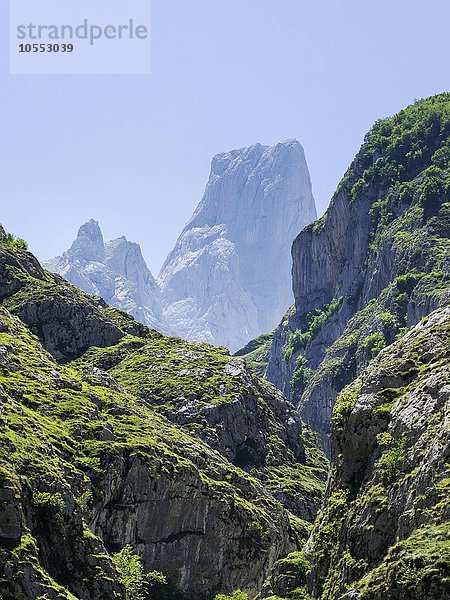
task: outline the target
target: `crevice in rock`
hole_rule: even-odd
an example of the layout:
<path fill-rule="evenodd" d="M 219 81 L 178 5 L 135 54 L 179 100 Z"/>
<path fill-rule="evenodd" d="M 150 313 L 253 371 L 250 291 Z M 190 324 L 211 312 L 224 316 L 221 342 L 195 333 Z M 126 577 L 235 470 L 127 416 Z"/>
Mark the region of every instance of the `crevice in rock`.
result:
<path fill-rule="evenodd" d="M 179 541 L 185 537 L 190 536 L 204 536 L 205 532 L 202 530 L 187 530 L 185 531 L 181 531 L 177 533 L 170 534 L 170 535 L 155 542 L 154 543 L 155 545 L 165 543 L 170 544 Z"/>

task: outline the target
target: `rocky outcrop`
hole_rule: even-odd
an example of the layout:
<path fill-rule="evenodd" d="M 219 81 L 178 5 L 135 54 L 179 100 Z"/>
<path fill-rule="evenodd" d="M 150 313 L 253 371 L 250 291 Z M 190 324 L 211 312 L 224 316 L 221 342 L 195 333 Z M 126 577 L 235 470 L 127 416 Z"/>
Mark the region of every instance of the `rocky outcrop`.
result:
<path fill-rule="evenodd" d="M 216 591 L 244 587 L 254 597 L 276 560 L 296 547 L 296 532 L 290 523 L 289 514 L 257 480 L 248 476 L 200 441 L 168 423 L 120 389 L 115 382 L 85 371 L 83 378 L 53 362 L 21 324 L 2 309 L 2 381 L 3 404 L 8 418 L 2 424 L 2 519 L 0 551 L 1 576 L 0 591 L 2 598 L 29 599 L 51 592 L 55 598 L 69 598 L 68 593 L 80 599 L 123 598 L 124 589 L 111 558 L 129 542 L 141 556 L 146 570 L 159 569 L 190 598 L 210 597 Z"/>
<path fill-rule="evenodd" d="M 307 167 L 302 146 L 296 140 L 288 140 L 271 147 L 256 145 L 216 156 L 212 161 L 211 174 L 203 199 L 167 259 L 158 278 L 162 290 L 164 313 L 174 332 L 186 338 L 215 343 L 236 350 L 241 347 L 250 339 L 273 328 L 292 301 L 290 270 L 291 266 L 290 247 L 295 235 L 317 216 Z"/>
<path fill-rule="evenodd" d="M 341 393 L 333 417 L 333 473 L 323 511 L 315 526 L 308 548 L 312 561 L 310 583 L 314 598 L 331 599 L 379 600 L 386 598 L 397 600 L 441 599 L 450 597 L 450 506 L 448 494 L 448 462 L 450 455 L 450 383 L 448 366 L 450 354 L 450 308 L 431 313 L 398 342 L 382 351 L 358 379 Z"/>
<path fill-rule="evenodd" d="M 77 364 L 81 366 L 107 371 L 122 387 L 139 397 L 153 409 L 190 434 L 201 439 L 233 464 L 263 481 L 271 490 L 273 495 L 295 514 L 308 521 L 312 521 L 320 505 L 326 476 L 327 462 L 318 452 L 311 435 L 307 432 L 294 408 L 275 388 L 254 376 L 245 366 L 244 361 L 230 357 L 225 350 L 204 344 L 189 343 L 177 338 L 154 337 L 144 343 L 138 339 L 133 345 L 123 340 L 121 351 L 112 354 L 110 348 L 89 350 Z M 308 485 L 310 491 L 302 491 Z"/>
<path fill-rule="evenodd" d="M 50 270 L 59 274 L 71 283 L 87 293 L 97 295 L 110 305 L 129 313 L 142 323 L 155 329 L 164 330 L 165 326 L 161 313 L 161 304 L 159 288 L 145 262 L 139 245 L 129 241 L 124 237 L 105 243 L 98 222 L 91 220 L 80 228 L 76 239 L 69 250 L 59 257 L 46 262 L 44 266 Z"/>
<path fill-rule="evenodd" d="M 445 94 L 415 104 L 392 118 L 381 121 L 375 125 L 338 188 L 325 215 L 300 233 L 292 246 L 295 307 L 285 318 L 273 336 L 266 377 L 299 406 L 300 413 L 313 429 L 321 434 L 324 446 L 330 452 L 329 425 L 336 396 L 381 349 L 431 311 L 448 303 L 450 296 L 449 246 L 450 229 L 448 215 L 449 198 L 448 145 L 450 138 L 450 122 L 448 118 L 449 96 Z"/>
<path fill-rule="evenodd" d="M 46 350 L 52 354 L 58 361 L 65 362 L 81 355 L 91 346 L 105 347 L 115 344 L 126 334 L 141 336 L 147 335 L 149 330 L 126 314 L 110 309 L 103 300 L 86 294 L 69 284 L 59 276 L 51 274 L 43 269 L 33 255 L 24 250 L 1 246 L 0 251 L 0 302 L 10 311 L 19 317 L 41 341 Z"/>

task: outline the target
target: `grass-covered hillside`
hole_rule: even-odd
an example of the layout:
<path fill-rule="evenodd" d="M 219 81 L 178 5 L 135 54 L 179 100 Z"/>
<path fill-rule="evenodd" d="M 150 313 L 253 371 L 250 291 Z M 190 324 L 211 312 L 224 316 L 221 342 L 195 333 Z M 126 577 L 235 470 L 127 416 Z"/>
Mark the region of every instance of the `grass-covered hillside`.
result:
<path fill-rule="evenodd" d="M 0 597 L 6 600 L 51 599 L 141 599 L 139 589 L 147 591 L 143 598 L 212 598 L 215 594 L 242 587 L 255 597 L 277 560 L 300 548 L 323 495 L 326 462 L 288 403 L 276 391 L 247 372 L 241 361 L 232 360 L 224 350 L 164 337 L 43 270 L 24 245 L 9 237 L 0 239 Z"/>

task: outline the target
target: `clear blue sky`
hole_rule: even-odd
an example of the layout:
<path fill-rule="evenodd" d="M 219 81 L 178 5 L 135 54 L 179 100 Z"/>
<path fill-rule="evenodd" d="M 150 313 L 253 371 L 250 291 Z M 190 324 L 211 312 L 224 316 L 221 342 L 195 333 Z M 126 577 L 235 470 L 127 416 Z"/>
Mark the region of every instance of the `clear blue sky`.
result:
<path fill-rule="evenodd" d="M 153 0 L 153 71 L 151 76 L 9 76 L 8 1 L 0 0 L 0 220 L 8 229 L 27 239 L 32 250 L 41 258 L 52 257 L 68 247 L 80 224 L 92 217 L 100 221 L 107 239 L 124 234 L 141 244 L 150 267 L 156 273 L 202 195 L 213 154 L 257 142 L 270 144 L 287 137 L 297 137 L 305 147 L 319 213 L 324 211 L 337 184 L 360 145 L 365 132 L 378 117 L 388 116 L 418 98 L 450 90 L 450 0 L 247 0 Z"/>

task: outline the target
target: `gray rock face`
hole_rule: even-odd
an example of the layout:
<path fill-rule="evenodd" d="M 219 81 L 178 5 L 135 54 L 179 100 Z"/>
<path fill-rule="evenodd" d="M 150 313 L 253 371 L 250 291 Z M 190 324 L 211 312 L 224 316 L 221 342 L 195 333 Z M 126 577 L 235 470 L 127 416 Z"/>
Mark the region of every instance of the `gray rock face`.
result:
<path fill-rule="evenodd" d="M 154 569 L 169 573 L 172 581 L 184 591 L 189 599 L 214 597 L 214 590 L 233 590 L 239 587 L 247 589 L 252 599 L 256 596 L 272 566 L 279 556 L 285 555 L 295 547 L 288 537 L 291 533 L 287 513 L 278 508 L 271 512 L 264 540 L 252 538 L 248 515 L 219 496 L 214 496 L 197 473 L 181 468 L 175 477 L 168 473 L 152 473 L 145 461 L 137 456 L 122 460 L 117 460 L 110 465 L 102 486 L 105 492 L 101 505 L 96 507 L 91 527 L 103 540 L 107 548 L 118 548 L 128 543 L 138 550 L 145 564 Z M 213 556 L 214 568 L 210 568 Z M 257 492 L 264 493 L 261 488 Z"/>
<path fill-rule="evenodd" d="M 383 350 L 355 382 L 346 388 L 338 402 L 338 411 L 333 423 L 333 467 L 324 510 L 315 527 L 309 546 L 313 567 L 310 577 L 313 596 L 329 600 L 356 598 L 360 600 L 381 600 L 385 598 L 404 600 L 440 599 L 450 597 L 449 571 L 450 555 L 448 548 L 450 511 L 448 491 L 448 459 L 450 451 L 449 413 L 450 409 L 449 360 L 449 342 L 450 308 L 445 308 L 432 313 L 395 344 Z"/>
<path fill-rule="evenodd" d="M 0 329 L 2 336 L 0 363 L 2 370 L 0 426 L 3 471 L 0 476 L 0 598 L 26 600 L 38 597 L 123 600 L 126 593 L 112 556 L 129 542 L 142 559 L 145 571 L 162 570 L 173 586 L 180 587 L 188 600 L 211 599 L 216 592 L 244 588 L 252 599 L 257 597 L 274 564 L 297 547 L 304 526 L 278 501 L 287 460 L 299 471 L 299 484 L 291 491 L 297 495 L 304 492 L 302 512 L 313 518 L 324 486 L 313 473 L 323 470 L 315 448 L 310 458 L 320 464 L 302 464 L 308 454 L 301 424 L 292 407 L 272 387 L 257 380 L 240 360 L 230 358 L 225 350 L 161 336 L 68 284 L 59 276 L 45 272 L 30 254 L 2 247 L 0 255 Z M 172 389 L 200 408 L 202 425 L 198 434 L 184 425 L 200 425 L 195 414 L 175 426 L 157 412 L 146 398 L 145 389 L 176 403 Z M 40 315 L 38 335 L 47 348 L 63 352 L 63 360 L 84 353 L 81 359 L 67 367 L 57 363 L 17 317 L 6 310 L 14 310 L 24 318 Z M 246 442 L 254 452 L 252 465 L 238 466 Z M 263 467 L 275 468 L 279 461 L 281 478 L 272 484 Z M 105 371 L 89 363 L 89 359 L 112 362 L 117 369 Z M 198 383 L 202 362 L 208 366 L 203 375 L 208 381 Z M 245 473 L 244 467 L 260 466 L 260 473 Z M 217 451 L 201 439 L 211 440 Z M 82 346 L 68 347 L 73 340 Z"/>
<path fill-rule="evenodd" d="M 91 220 L 89 222 L 81 226 L 79 230 L 78 235 L 67 255 L 72 257 L 75 261 L 84 262 L 88 262 L 92 261 L 97 262 L 103 262 L 105 257 L 105 252 L 103 236 L 97 221 Z"/>
<path fill-rule="evenodd" d="M 187 399 L 183 396 L 173 399 L 161 408 L 157 407 L 167 418 L 182 427 L 205 424 L 204 428 L 198 427 L 194 430 L 196 434 L 235 465 L 247 471 L 261 468 L 271 462 L 268 458 L 270 443 L 274 439 L 280 439 L 279 446 L 283 449 L 272 463 L 281 464 L 289 462 L 288 453 L 296 460 L 305 463 L 305 450 L 301 438 L 301 421 L 293 406 L 275 388 L 253 376 L 246 367 L 244 361 L 232 357 L 224 367 L 224 374 L 236 385 L 241 388 L 240 394 L 236 392 L 232 402 L 220 402 L 217 398 L 229 392 L 223 383 L 211 400 L 202 402 L 193 393 Z M 184 369 L 185 375 L 189 373 L 188 369 Z M 195 356 L 193 348 L 190 356 Z M 151 397 L 151 393 L 146 394 Z"/>
<path fill-rule="evenodd" d="M 264 482 L 275 497 L 297 516 L 312 522 L 317 514 L 323 494 L 328 463 L 318 449 L 309 431 L 304 427 L 294 407 L 272 386 L 256 377 L 246 366 L 243 360 L 230 357 L 226 350 L 201 343 L 187 342 L 179 338 L 155 337 L 152 341 L 136 340 L 129 344 L 121 343 L 121 352 L 111 352 L 110 349 L 89 351 L 83 357 L 84 364 L 102 373 L 106 371 L 124 389 L 138 395 L 145 404 L 162 415 L 181 429 L 202 440 L 234 465 Z"/>
<path fill-rule="evenodd" d="M 301 146 L 296 140 L 288 140 L 271 147 L 256 145 L 216 156 L 212 162 L 211 174 L 203 199 L 167 259 L 158 278 L 162 290 L 164 314 L 173 331 L 184 337 L 224 345 L 235 351 L 252 338 L 273 328 L 292 301 L 290 245 L 296 234 L 315 218 L 316 212 L 306 160 Z"/>
<path fill-rule="evenodd" d="M 338 394 L 368 363 L 383 347 L 393 342 L 395 338 L 432 311 L 447 304 L 450 294 L 448 273 L 448 239 L 450 232 L 446 211 L 448 192 L 443 189 L 434 197 L 426 198 L 423 183 L 431 163 L 430 156 L 447 142 L 438 132 L 430 140 L 428 149 L 408 171 L 408 155 L 392 157 L 387 149 L 388 141 L 380 143 L 375 126 L 345 175 L 332 199 L 326 214 L 299 234 L 292 245 L 294 308 L 277 328 L 271 347 L 266 377 L 299 407 L 301 415 L 313 429 L 320 434 L 325 448 L 330 453 L 329 428 L 333 407 Z M 377 175 L 381 164 L 403 166 L 392 175 Z M 402 112 L 391 121 L 406 119 L 402 126 L 413 136 L 411 123 L 417 123 L 419 111 L 409 123 Z M 400 189 L 407 189 L 409 194 L 401 193 Z M 424 143 L 418 138 L 418 147 Z"/>
<path fill-rule="evenodd" d="M 159 288 L 145 262 L 138 244 L 128 241 L 124 236 L 105 244 L 98 222 L 91 220 L 80 228 L 78 235 L 71 248 L 60 257 L 47 262 L 43 265 L 50 270 L 58 273 L 74 285 L 87 292 L 99 296 L 109 304 L 131 314 L 139 321 L 153 328 L 165 329 L 162 319 Z"/>

